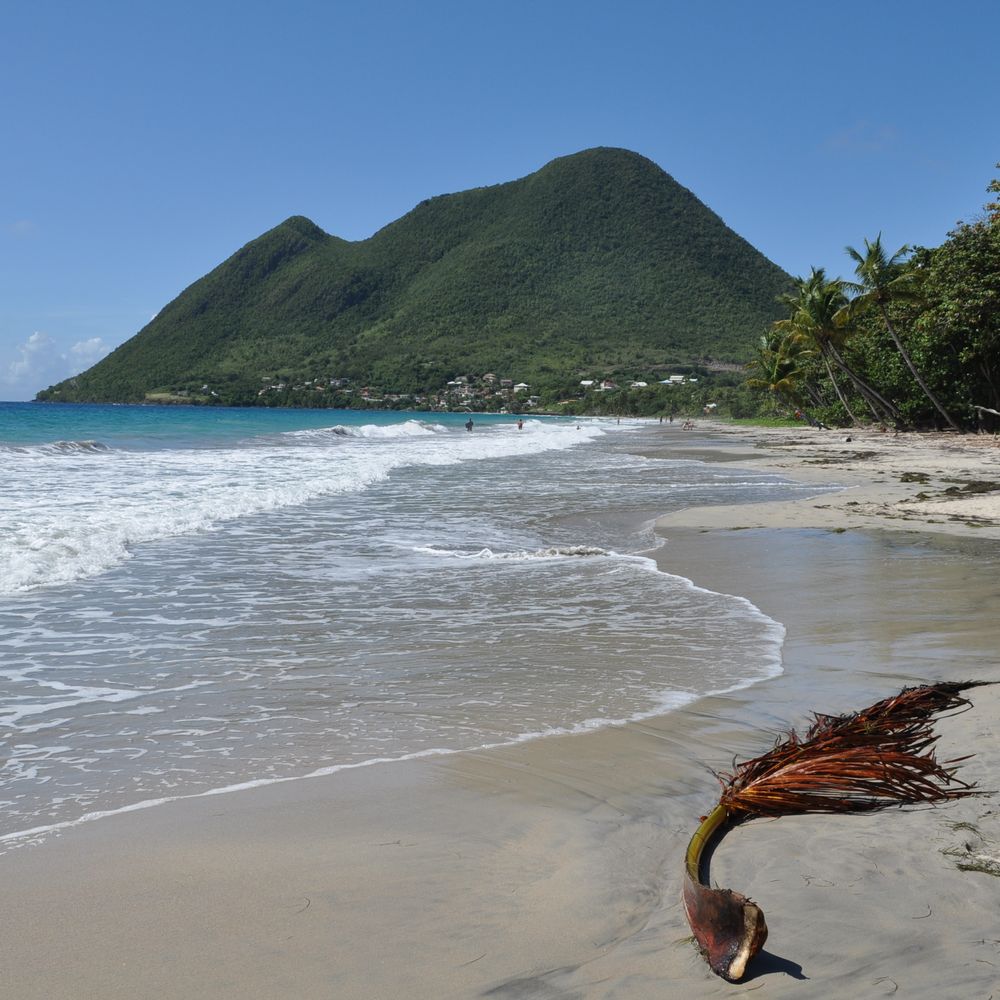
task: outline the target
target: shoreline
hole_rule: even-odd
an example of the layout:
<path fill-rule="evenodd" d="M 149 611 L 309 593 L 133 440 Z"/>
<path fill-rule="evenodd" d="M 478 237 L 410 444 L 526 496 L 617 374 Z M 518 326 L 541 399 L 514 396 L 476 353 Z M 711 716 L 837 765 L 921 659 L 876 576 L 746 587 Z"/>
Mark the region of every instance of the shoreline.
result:
<path fill-rule="evenodd" d="M 889 995 L 895 982 L 910 996 L 988 996 L 996 945 L 982 940 L 997 885 L 987 873 L 958 871 L 936 845 L 988 854 L 1000 837 L 989 799 L 971 799 L 939 809 L 832 818 L 812 816 L 746 824 L 726 838 L 713 865 L 713 880 L 753 896 L 764 908 L 772 934 L 760 966 L 743 985 L 727 985 L 710 974 L 690 943 L 679 900 L 683 851 L 700 815 L 718 795 L 711 769 L 726 769 L 733 755 L 758 754 L 781 728 L 804 723 L 809 710 L 850 711 L 920 679 L 996 679 L 989 611 L 1000 591 L 993 570 L 1000 562 L 1000 493 L 943 493 L 958 480 L 1000 479 L 1000 451 L 981 444 L 955 450 L 952 443 L 870 441 L 858 433 L 775 431 L 711 428 L 712 440 L 666 432 L 663 447 L 673 457 L 719 458 L 819 483 L 850 482 L 846 491 L 785 503 L 686 509 L 656 522 L 666 541 L 653 555 L 660 567 L 705 587 L 745 597 L 786 626 L 783 675 L 640 722 L 483 751 L 470 751 L 172 803 L 103 820 L 0 858 L 13 921 L 0 947 L 0 984 L 18 997 L 471 997 L 589 997 L 716 996 L 763 986 L 776 996 L 801 995 L 800 976 L 820 982 L 825 996 Z M 973 693 L 974 710 L 940 725 L 943 757 L 978 752 L 962 774 L 985 783 L 999 756 L 1000 695 L 985 687 Z M 929 477 L 900 483 L 898 469 Z M 878 453 L 859 459 L 843 449 Z"/>
<path fill-rule="evenodd" d="M 704 445 L 697 439 L 670 449 L 675 453 L 704 460 L 732 462 L 758 470 L 776 472 L 802 482 L 845 487 L 820 499 L 708 508 L 689 508 L 657 520 L 660 527 L 703 527 L 714 530 L 760 527 L 809 527 L 854 530 L 872 529 L 930 532 L 962 537 L 1000 539 L 1000 438 L 984 435 L 940 433 L 894 433 L 869 430 L 820 431 L 809 428 L 747 428 L 719 423 L 708 423 L 715 444 Z"/>

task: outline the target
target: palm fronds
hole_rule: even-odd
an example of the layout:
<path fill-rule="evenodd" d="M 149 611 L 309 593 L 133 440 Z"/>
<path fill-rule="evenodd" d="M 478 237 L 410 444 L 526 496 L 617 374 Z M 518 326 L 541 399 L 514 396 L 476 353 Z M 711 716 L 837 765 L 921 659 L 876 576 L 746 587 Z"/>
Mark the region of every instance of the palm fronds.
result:
<path fill-rule="evenodd" d="M 933 754 L 937 738 L 932 729 L 935 716 L 970 704 L 959 692 L 979 682 L 928 685 L 909 688 L 862 711 L 841 716 L 818 715 L 803 738 L 793 731 L 765 754 L 737 765 L 732 773 L 718 776 L 724 789 L 720 800 L 734 819 L 752 816 L 777 816 L 813 812 L 843 812 L 868 811 L 896 804 L 932 803 L 974 794 L 976 788 L 956 777 L 956 766 L 963 758 L 940 763 Z"/>

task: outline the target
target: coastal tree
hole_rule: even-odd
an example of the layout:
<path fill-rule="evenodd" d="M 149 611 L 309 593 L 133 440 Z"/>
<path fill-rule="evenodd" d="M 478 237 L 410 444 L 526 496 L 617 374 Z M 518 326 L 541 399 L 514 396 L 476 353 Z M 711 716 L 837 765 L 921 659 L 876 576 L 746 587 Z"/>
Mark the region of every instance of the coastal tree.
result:
<path fill-rule="evenodd" d="M 990 224 L 994 226 L 1000 225 L 1000 196 L 998 198 L 987 203 L 985 207 Z M 1000 195 L 1000 178 L 994 178 L 988 185 L 987 189 L 990 194 L 996 195 Z M 996 165 L 997 169 L 1000 169 L 1000 161 Z"/>
<path fill-rule="evenodd" d="M 855 264 L 856 282 L 845 282 L 845 288 L 855 293 L 855 297 L 844 307 L 844 316 L 849 319 L 869 310 L 877 311 L 899 355 L 924 394 L 953 430 L 962 431 L 929 386 L 914 363 L 890 317 L 889 304 L 894 301 L 912 301 L 920 297 L 918 272 L 906 264 L 912 250 L 906 245 L 890 256 L 884 248 L 879 234 L 874 241 L 865 240 L 864 254 L 851 246 L 844 248 Z"/>
<path fill-rule="evenodd" d="M 886 417 L 898 422 L 901 416 L 897 408 L 845 361 L 842 348 L 852 329 L 845 307 L 848 301 L 841 279 L 827 279 L 824 268 L 812 268 L 808 278 L 796 277 L 796 291 L 778 298 L 790 311 L 789 318 L 774 323 L 775 329 L 788 332 L 795 331 L 812 343 L 820 356 L 833 389 L 852 422 L 857 425 L 857 419 L 834 373 L 834 366 L 850 380 L 876 420 Z"/>
<path fill-rule="evenodd" d="M 922 272 L 927 306 L 914 323 L 915 331 L 934 346 L 943 363 L 951 366 L 954 382 L 964 401 L 980 414 L 1000 409 L 1000 201 L 986 204 L 986 215 L 972 222 L 959 224 L 940 247 L 919 252 L 918 264 Z M 989 191 L 1000 193 L 1000 181 L 993 180 Z"/>
<path fill-rule="evenodd" d="M 782 330 L 773 328 L 760 337 L 756 350 L 756 356 L 746 367 L 750 374 L 746 381 L 748 387 L 766 391 L 776 400 L 797 406 L 802 403 L 802 392 L 806 384 L 808 364 L 815 354 L 806 336 L 794 329 Z"/>

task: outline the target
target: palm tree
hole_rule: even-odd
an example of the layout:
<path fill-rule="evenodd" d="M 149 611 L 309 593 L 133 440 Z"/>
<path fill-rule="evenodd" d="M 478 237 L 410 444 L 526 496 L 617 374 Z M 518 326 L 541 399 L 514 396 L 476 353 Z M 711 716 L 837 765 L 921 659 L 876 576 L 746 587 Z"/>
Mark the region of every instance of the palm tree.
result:
<path fill-rule="evenodd" d="M 854 298 L 845 308 L 845 316 L 850 317 L 873 308 L 877 309 L 898 352 L 925 395 L 955 431 L 961 430 L 926 383 L 917 369 L 891 321 L 888 310 L 889 302 L 917 299 L 916 274 L 905 264 L 911 248 L 904 246 L 889 258 L 882 245 L 880 233 L 872 243 L 866 239 L 864 255 L 850 245 L 844 249 L 855 262 L 856 282 L 845 282 L 845 288 L 856 293 Z"/>
<path fill-rule="evenodd" d="M 777 398 L 798 406 L 801 402 L 800 388 L 805 384 L 807 363 L 814 353 L 806 338 L 796 331 L 783 331 L 773 330 L 760 337 L 757 349 L 757 357 L 748 363 L 746 368 L 758 374 L 751 375 L 746 381 L 747 387 L 765 390 Z"/>
<path fill-rule="evenodd" d="M 841 354 L 841 349 L 851 329 L 844 310 L 848 302 L 841 279 L 827 280 L 824 268 L 812 268 L 808 278 L 796 277 L 796 292 L 778 297 L 790 310 L 790 317 L 774 324 L 776 329 L 787 331 L 795 330 L 814 344 L 822 359 L 833 388 L 853 423 L 858 422 L 834 374 L 833 367 L 837 367 L 854 385 L 877 421 L 886 417 L 897 422 L 901 420 L 899 410 L 848 365 Z"/>

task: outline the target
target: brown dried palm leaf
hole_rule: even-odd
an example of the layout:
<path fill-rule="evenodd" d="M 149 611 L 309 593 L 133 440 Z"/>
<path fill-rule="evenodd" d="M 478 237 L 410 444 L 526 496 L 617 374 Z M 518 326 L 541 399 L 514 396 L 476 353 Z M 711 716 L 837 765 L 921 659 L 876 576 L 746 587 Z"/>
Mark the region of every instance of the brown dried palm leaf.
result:
<path fill-rule="evenodd" d="M 734 820 L 754 816 L 776 816 L 810 812 L 847 812 L 873 810 L 896 804 L 931 803 L 975 794 L 975 787 L 956 777 L 956 767 L 965 757 L 938 763 L 933 750 L 938 739 L 933 730 L 933 720 L 942 713 L 970 705 L 960 692 L 984 682 L 930 684 L 906 689 L 859 712 L 838 716 L 818 714 L 803 738 L 793 731 L 762 756 L 737 764 L 732 773 L 718 775 L 724 789 L 720 800 Z"/>

